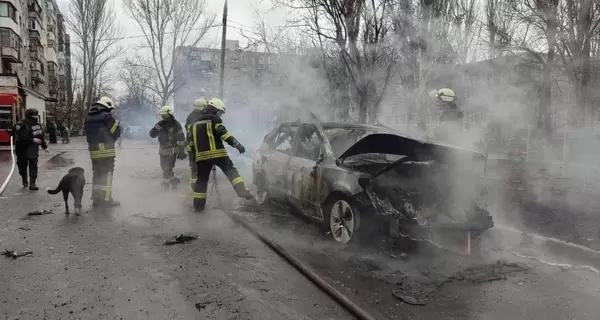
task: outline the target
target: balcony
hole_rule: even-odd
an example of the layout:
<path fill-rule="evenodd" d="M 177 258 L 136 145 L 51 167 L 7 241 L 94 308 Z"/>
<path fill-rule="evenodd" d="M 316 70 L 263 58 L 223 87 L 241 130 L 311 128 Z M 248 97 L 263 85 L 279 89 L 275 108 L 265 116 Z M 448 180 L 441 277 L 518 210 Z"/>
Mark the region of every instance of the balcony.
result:
<path fill-rule="evenodd" d="M 43 21 L 41 17 L 41 8 L 40 10 L 36 10 L 36 6 L 30 4 L 28 7 L 28 15 L 30 18 L 34 18 L 41 22 Z M 39 8 L 38 6 L 37 8 Z"/>
<path fill-rule="evenodd" d="M 55 77 L 51 77 L 49 74 L 49 79 L 48 90 L 50 95 L 56 95 L 58 92 L 58 79 Z"/>
<path fill-rule="evenodd" d="M 1 56 L 3 60 L 8 62 L 11 63 L 16 63 L 20 62 L 19 57 L 19 53 L 18 49 L 10 47 L 5 47 L 3 46 L 1 50 Z"/>
<path fill-rule="evenodd" d="M 30 46 L 30 59 L 33 61 L 41 62 L 41 63 L 45 62 L 45 55 L 44 55 L 42 50 L 41 50 L 36 47 L 32 48 Z"/>
<path fill-rule="evenodd" d="M 40 83 L 44 83 L 45 81 L 44 76 L 42 72 L 38 70 L 33 70 L 32 68 L 31 73 L 31 80 Z"/>
<path fill-rule="evenodd" d="M 41 45 L 41 39 L 40 32 L 36 30 L 30 29 L 29 32 L 29 37 L 31 41 L 38 45 Z"/>

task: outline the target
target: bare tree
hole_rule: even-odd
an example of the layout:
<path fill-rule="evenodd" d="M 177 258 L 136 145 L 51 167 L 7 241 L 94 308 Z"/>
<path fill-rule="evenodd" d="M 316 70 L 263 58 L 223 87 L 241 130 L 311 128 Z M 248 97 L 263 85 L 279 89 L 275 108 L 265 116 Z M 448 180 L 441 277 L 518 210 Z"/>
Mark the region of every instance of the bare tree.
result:
<path fill-rule="evenodd" d="M 512 44 L 512 35 L 517 27 L 515 20 L 515 13 L 511 9 L 510 1 L 500 0 L 486 0 L 485 7 L 485 28 L 487 32 L 488 39 L 487 43 L 488 47 L 488 57 L 492 59 L 496 58 L 506 52 Z"/>
<path fill-rule="evenodd" d="M 279 3 L 298 10 L 303 10 L 304 16 L 304 25 L 314 34 L 326 41 L 336 43 L 341 60 L 353 85 L 352 93 L 358 102 L 358 119 L 362 124 L 375 119 L 394 70 L 397 51 L 393 43 L 393 34 L 390 27 L 392 20 L 392 1 L 381 0 L 377 1 L 299 0 L 280 0 Z"/>
<path fill-rule="evenodd" d="M 558 37 L 560 46 L 559 53 L 564 66 L 574 85 L 574 93 L 576 105 L 576 109 L 571 118 L 571 124 L 585 124 L 587 120 L 591 118 L 592 111 L 591 98 L 589 90 L 593 66 L 591 65 L 592 42 L 593 35 L 598 33 L 600 21 L 600 6 L 597 1 L 587 0 L 564 0 L 559 3 L 558 11 L 559 15 L 559 21 L 558 25 L 559 31 Z"/>
<path fill-rule="evenodd" d="M 549 139 L 553 131 L 551 115 L 552 111 L 552 93 L 553 75 L 556 69 L 557 36 L 558 26 L 558 8 L 559 0 L 509 0 L 511 9 L 515 17 L 522 25 L 519 32 L 513 35 L 513 42 L 515 47 L 519 51 L 528 53 L 535 58 L 542 67 L 542 80 L 538 90 L 539 102 L 537 113 L 538 117 L 538 127 L 542 129 L 547 139 Z"/>
<path fill-rule="evenodd" d="M 67 22 L 73 33 L 78 37 L 79 41 L 74 43 L 79 50 L 79 61 L 82 66 L 82 86 L 81 98 L 83 102 L 81 106 L 80 115 L 82 122 L 85 115 L 85 109 L 91 105 L 98 76 L 109 61 L 113 59 L 121 53 L 121 49 L 116 45 L 121 34 L 121 30 L 118 25 L 115 13 L 108 0 L 71 0 L 70 5 L 70 15 Z"/>
<path fill-rule="evenodd" d="M 119 80 L 124 83 L 127 90 L 125 95 L 132 101 L 144 105 L 156 99 L 152 96 L 156 94 L 151 90 L 152 85 L 147 83 L 147 79 L 151 78 L 153 74 L 153 70 L 143 65 L 138 64 L 134 60 L 127 58 L 122 62 L 122 66 L 118 76 Z"/>
<path fill-rule="evenodd" d="M 154 69 L 154 81 L 152 89 L 161 99 L 162 104 L 165 105 L 173 94 L 182 84 L 175 81 L 177 78 L 173 75 L 182 70 L 176 70 L 176 63 L 180 54 L 179 48 L 185 46 L 196 46 L 203 38 L 209 29 L 214 25 L 215 15 L 206 12 L 206 0 L 124 0 L 124 6 L 127 13 L 135 20 L 142 31 L 147 45 L 151 53 L 152 68 Z"/>

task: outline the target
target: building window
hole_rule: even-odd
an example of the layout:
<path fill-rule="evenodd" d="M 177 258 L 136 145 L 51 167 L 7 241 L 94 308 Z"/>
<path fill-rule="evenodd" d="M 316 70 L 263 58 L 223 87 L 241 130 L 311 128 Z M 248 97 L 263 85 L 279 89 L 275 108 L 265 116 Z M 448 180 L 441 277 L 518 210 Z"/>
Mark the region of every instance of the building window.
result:
<path fill-rule="evenodd" d="M 12 19 L 16 24 L 17 22 L 16 13 L 16 9 L 11 3 L 7 2 L 0 2 L 0 17 L 8 17 Z"/>
<path fill-rule="evenodd" d="M 0 45 L 4 47 L 10 47 L 15 49 L 20 50 L 21 44 L 21 40 L 19 36 L 13 31 L 11 29 L 5 28 L 0 28 Z"/>

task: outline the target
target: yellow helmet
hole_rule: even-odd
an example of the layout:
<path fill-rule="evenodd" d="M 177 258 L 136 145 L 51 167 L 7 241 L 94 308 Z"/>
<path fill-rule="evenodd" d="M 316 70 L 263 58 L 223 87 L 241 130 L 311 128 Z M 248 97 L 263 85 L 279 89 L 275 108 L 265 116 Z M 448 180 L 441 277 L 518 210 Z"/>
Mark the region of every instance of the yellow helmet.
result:
<path fill-rule="evenodd" d="M 448 88 L 442 88 L 437 91 L 437 96 L 441 101 L 448 102 L 450 103 L 455 101 L 455 94 L 453 90 Z"/>
<path fill-rule="evenodd" d="M 104 106 L 111 110 L 113 110 L 116 108 L 114 104 L 112 99 L 106 96 L 104 96 L 100 98 L 96 103 Z"/>
<path fill-rule="evenodd" d="M 165 115 L 172 115 L 173 113 L 173 107 L 171 106 L 165 106 L 161 107 L 158 113 L 158 114 L 162 116 Z"/>
<path fill-rule="evenodd" d="M 217 98 L 212 98 L 207 102 L 207 106 L 211 106 L 220 111 L 224 113 L 225 113 L 226 110 L 223 101 Z"/>
<path fill-rule="evenodd" d="M 193 106 L 195 110 L 199 110 L 201 111 L 205 108 L 207 103 L 206 99 L 202 98 L 198 98 L 193 102 Z"/>

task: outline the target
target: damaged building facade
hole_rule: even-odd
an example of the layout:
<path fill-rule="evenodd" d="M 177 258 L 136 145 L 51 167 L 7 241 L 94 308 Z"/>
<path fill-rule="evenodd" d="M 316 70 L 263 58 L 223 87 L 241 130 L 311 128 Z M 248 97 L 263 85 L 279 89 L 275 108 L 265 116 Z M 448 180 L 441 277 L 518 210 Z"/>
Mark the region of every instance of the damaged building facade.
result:
<path fill-rule="evenodd" d="M 67 98 L 67 84 L 70 80 L 70 72 L 66 72 L 70 64 L 69 38 L 64 25 L 64 19 L 55 0 L 20 0 L 8 2 L 0 2 L 0 44 L 1 48 L 0 83 L 1 104 L 3 108 L 19 115 L 27 108 L 37 108 L 40 112 L 40 117 L 43 124 L 53 121 L 56 110 L 65 107 Z"/>

